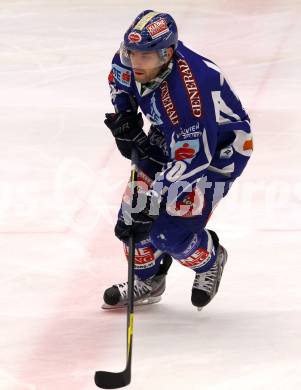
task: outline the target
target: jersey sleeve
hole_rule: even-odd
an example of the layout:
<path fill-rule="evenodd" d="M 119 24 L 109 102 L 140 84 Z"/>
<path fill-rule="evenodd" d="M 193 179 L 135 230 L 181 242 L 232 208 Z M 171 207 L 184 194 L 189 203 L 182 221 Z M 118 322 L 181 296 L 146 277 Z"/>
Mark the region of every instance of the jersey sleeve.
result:
<path fill-rule="evenodd" d="M 250 119 L 247 113 L 243 107 L 240 100 L 231 87 L 225 78 L 221 74 L 221 87 L 219 91 L 214 91 L 213 94 L 219 137 L 219 143 L 209 170 L 234 178 L 238 177 L 242 172 L 246 165 L 253 151 L 253 138 L 250 123 Z"/>
<path fill-rule="evenodd" d="M 128 112 L 132 111 L 137 112 L 138 106 L 135 97 L 133 93 L 132 85 L 133 81 L 133 75 L 131 69 L 123 65 L 120 60 L 119 51 L 114 56 L 112 62 L 112 66 L 109 74 L 108 79 L 110 90 L 111 101 L 115 109 L 115 112 Z"/>

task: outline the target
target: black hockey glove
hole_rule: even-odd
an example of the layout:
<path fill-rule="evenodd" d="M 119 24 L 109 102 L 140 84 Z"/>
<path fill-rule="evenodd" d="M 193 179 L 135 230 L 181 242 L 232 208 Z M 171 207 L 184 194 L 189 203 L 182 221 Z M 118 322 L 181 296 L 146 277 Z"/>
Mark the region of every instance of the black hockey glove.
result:
<path fill-rule="evenodd" d="M 150 145 L 146 135 L 143 130 L 143 119 L 141 113 L 127 112 L 119 113 L 109 113 L 105 114 L 106 118 L 104 122 L 111 131 L 116 141 L 117 146 L 122 155 L 127 158 L 131 160 L 131 151 L 133 144 L 134 144 L 138 151 L 140 159 L 144 159 L 148 157 L 148 152 Z"/>
<path fill-rule="evenodd" d="M 139 194 L 139 196 L 146 196 L 146 205 L 143 211 L 136 213 L 131 213 L 129 206 L 124 204 L 122 208 L 122 214 L 120 218 L 119 217 L 115 229 L 115 234 L 117 238 L 126 243 L 128 243 L 128 240 L 131 235 L 134 234 L 136 242 L 141 241 L 147 239 L 151 230 L 153 224 L 159 215 L 160 211 L 162 211 L 163 207 L 160 203 L 160 199 L 156 196 L 153 195 L 152 191 L 148 191 L 147 193 Z"/>
<path fill-rule="evenodd" d="M 115 234 L 117 238 L 127 244 L 130 236 L 134 234 L 136 243 L 137 242 L 144 240 L 148 237 L 152 227 L 154 220 L 150 217 L 142 212 L 136 214 L 132 214 L 131 219 L 132 225 L 127 225 L 123 220 L 119 219 L 118 220 L 115 226 Z"/>

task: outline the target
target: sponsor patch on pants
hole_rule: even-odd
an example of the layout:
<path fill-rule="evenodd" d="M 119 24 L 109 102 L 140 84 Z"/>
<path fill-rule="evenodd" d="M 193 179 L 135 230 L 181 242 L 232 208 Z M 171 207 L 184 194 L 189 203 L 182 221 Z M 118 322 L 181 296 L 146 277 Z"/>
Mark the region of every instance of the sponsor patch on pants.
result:
<path fill-rule="evenodd" d="M 135 251 L 135 268 L 136 270 L 141 269 L 145 269 L 153 267 L 155 264 L 155 258 L 153 249 L 150 247 L 145 247 L 141 248 L 136 248 Z M 124 249 L 126 256 L 127 258 L 128 256 L 128 247 L 124 245 Z"/>
<path fill-rule="evenodd" d="M 192 269 L 198 268 L 205 265 L 209 262 L 211 258 L 211 254 L 206 250 L 202 248 L 198 248 L 195 252 L 185 259 L 182 259 L 178 260 L 181 264 Z"/>

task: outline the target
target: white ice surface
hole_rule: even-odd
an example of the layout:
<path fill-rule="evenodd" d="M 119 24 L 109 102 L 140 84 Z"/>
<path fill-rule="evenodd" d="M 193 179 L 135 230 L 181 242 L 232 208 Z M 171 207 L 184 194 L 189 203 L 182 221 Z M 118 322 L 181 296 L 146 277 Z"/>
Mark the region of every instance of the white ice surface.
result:
<path fill-rule="evenodd" d="M 257 0 L 165 1 L 163 9 L 160 1 L 74 0 L 0 0 L 0 267 L 0 390 L 93 390 L 94 370 L 121 370 L 125 363 L 125 315 L 119 312 L 109 313 L 100 310 L 101 296 L 107 286 L 126 278 L 126 265 L 120 244 L 113 236 L 114 219 L 129 170 L 129 163 L 120 157 L 103 122 L 104 113 L 112 111 L 107 84 L 111 58 L 131 20 L 143 9 L 153 8 L 172 13 L 178 24 L 181 38 L 187 45 L 218 63 L 236 90 L 251 116 L 255 139 L 255 151 L 246 171 L 216 211 L 209 226 L 217 231 L 229 252 L 229 258 L 219 294 L 201 314 L 192 307 L 189 297 L 194 273 L 175 263 L 168 277 L 168 287 L 161 304 L 136 310 L 134 329 L 133 379 L 129 389 L 276 390 L 297 390 L 301 388 L 301 314 L 300 302 L 301 252 L 300 237 L 301 221 L 300 134 L 301 38 L 300 29 L 301 1 Z"/>

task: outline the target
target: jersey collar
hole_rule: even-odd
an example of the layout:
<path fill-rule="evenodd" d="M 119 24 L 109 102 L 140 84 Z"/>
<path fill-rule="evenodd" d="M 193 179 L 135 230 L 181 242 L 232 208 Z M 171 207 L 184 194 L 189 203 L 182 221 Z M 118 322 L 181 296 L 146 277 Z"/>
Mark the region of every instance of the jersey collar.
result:
<path fill-rule="evenodd" d="M 142 84 L 137 81 L 136 80 L 136 85 L 139 93 L 141 96 L 145 96 L 155 90 L 161 83 L 171 72 L 173 68 L 173 58 L 169 63 L 167 68 L 155 78 L 149 82 L 144 84 Z"/>

